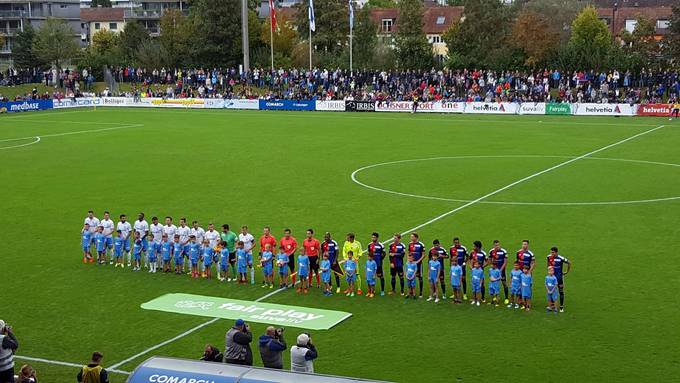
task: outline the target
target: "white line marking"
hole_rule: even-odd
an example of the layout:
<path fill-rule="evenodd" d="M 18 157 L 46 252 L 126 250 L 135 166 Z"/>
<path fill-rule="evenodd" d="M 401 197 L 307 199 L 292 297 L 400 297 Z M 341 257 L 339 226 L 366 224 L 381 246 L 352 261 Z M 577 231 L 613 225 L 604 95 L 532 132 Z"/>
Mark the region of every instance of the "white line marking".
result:
<path fill-rule="evenodd" d="M 41 138 L 54 137 L 58 137 L 70 135 L 89 133 L 94 133 L 106 131 L 125 129 L 143 127 L 145 124 L 128 124 L 106 128 L 66 132 L 40 135 Z M 11 141 L 24 140 L 37 137 L 35 136 L 30 136 L 26 137 L 14 138 L 4 139 L 0 140 L 0 142 L 7 142 Z"/>
<path fill-rule="evenodd" d="M 32 145 L 37 143 L 41 141 L 41 140 L 40 136 L 35 136 L 33 141 L 32 141 L 28 143 L 21 144 L 5 147 L 0 147 L 0 151 L 1 150 L 13 149 Z M 21 140 L 23 139 L 13 139 L 11 140 L 6 140 L 0 141 L 1 142 L 5 142 Z M 29 139 L 27 138 L 22 138 L 25 139 Z"/>
<path fill-rule="evenodd" d="M 28 114 L 24 114 L 11 116 L 0 117 L 0 121 L 4 119 L 21 119 L 39 116 L 44 116 L 45 113 L 40 113 L 28 112 Z M 75 113 L 81 112 L 79 111 L 60 111 L 52 109 L 51 111 L 42 111 L 48 114 L 57 115 Z"/>
<path fill-rule="evenodd" d="M 109 122 L 87 121 L 77 121 L 55 120 L 42 120 L 32 119 L 30 120 L 21 121 L 21 123 L 58 123 L 75 124 L 98 125 L 120 125 L 122 122 Z"/>
<path fill-rule="evenodd" d="M 368 169 L 388 165 L 413 162 L 447 159 L 468 159 L 491 158 L 563 158 L 572 159 L 576 156 L 541 155 L 472 155 L 470 156 L 452 156 L 399 160 L 374 164 L 362 167 L 354 171 L 351 175 L 351 180 L 355 183 L 363 187 L 377 191 L 402 196 L 423 199 L 451 202 L 457 202 L 466 203 L 472 201 L 468 199 L 459 199 L 415 194 L 386 189 L 370 185 L 358 180 L 357 175 L 361 172 Z M 582 206 L 605 205 L 619 205 L 645 203 L 662 202 L 676 200 L 680 199 L 680 195 L 673 197 L 665 197 L 639 200 L 615 201 L 573 202 L 533 202 L 511 201 L 480 201 L 481 204 L 510 205 L 537 206 Z M 627 159 L 596 157 L 588 157 L 587 160 L 598 160 L 637 163 L 663 166 L 680 167 L 680 164 L 676 164 L 652 161 Z"/>
<path fill-rule="evenodd" d="M 657 127 L 635 135 L 606 146 L 587 153 L 528 176 L 482 196 L 455 209 L 448 211 L 401 233 L 403 235 L 421 228 L 475 204 L 489 197 L 528 180 L 591 155 L 621 144 L 664 127 L 663 125 Z M 174 337 L 149 348 L 130 357 L 111 366 L 111 368 L 117 368 L 138 358 L 150 352 L 177 340 L 219 320 L 221 318 L 215 318 L 198 325 Z M 255 300 L 255 302 L 259 302 L 287 289 L 277 289 Z"/>
<path fill-rule="evenodd" d="M 50 364 L 79 368 L 83 367 L 83 364 L 80 364 L 68 362 L 33 357 L 16 355 L 15 358 L 19 359 Z M 131 373 L 127 371 L 119 370 L 112 368 L 106 368 L 107 372 L 111 372 L 126 375 L 130 375 Z"/>

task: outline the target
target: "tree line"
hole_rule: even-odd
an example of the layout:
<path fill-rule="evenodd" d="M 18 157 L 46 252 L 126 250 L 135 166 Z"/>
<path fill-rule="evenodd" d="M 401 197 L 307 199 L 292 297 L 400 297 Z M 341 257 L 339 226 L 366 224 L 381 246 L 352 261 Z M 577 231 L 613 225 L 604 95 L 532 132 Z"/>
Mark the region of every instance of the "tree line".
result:
<path fill-rule="evenodd" d="M 674 6 L 669 29 L 663 40 L 656 40 L 655 21 L 639 18 L 633 32 L 622 31 L 615 40 L 608 25 L 598 18 L 596 9 L 580 0 L 525 0 L 506 5 L 497 0 L 454 0 L 465 7 L 464 17 L 452 25 L 442 36 L 450 52 L 444 61 L 437 60 L 423 30 L 424 7 L 422 0 L 370 0 L 366 6 L 355 10 L 353 37 L 353 59 L 355 68 L 380 69 L 480 68 L 502 70 L 556 68 L 563 70 L 604 69 L 614 68 L 635 71 L 645 68 L 660 69 L 678 67 L 680 60 L 680 5 Z M 89 67 L 97 74 L 105 66 L 131 65 L 144 68 L 217 67 L 238 67 L 242 60 L 240 2 L 229 0 L 191 0 L 188 14 L 168 9 L 160 19 L 160 36 L 154 39 L 140 23 L 129 20 L 120 34 L 105 30 L 96 31 L 88 48 L 80 49 L 66 21 L 50 18 L 37 31 L 29 25 L 17 35 L 13 49 L 15 66 L 19 68 L 62 66 L 67 62 L 80 68 Z M 349 15 L 347 2 L 334 0 L 315 0 L 316 30 L 312 35 L 313 66 L 325 68 L 347 68 L 349 64 Z M 273 39 L 275 67 L 306 67 L 308 63 L 308 32 L 307 3 L 298 4 L 294 19 L 288 20 L 280 12 Z M 257 18 L 258 0 L 249 0 L 249 41 L 252 67 L 270 67 L 270 20 Z M 395 7 L 399 9 L 398 30 L 393 36 L 378 36 L 379 26 L 370 18 L 370 10 L 377 7 Z"/>

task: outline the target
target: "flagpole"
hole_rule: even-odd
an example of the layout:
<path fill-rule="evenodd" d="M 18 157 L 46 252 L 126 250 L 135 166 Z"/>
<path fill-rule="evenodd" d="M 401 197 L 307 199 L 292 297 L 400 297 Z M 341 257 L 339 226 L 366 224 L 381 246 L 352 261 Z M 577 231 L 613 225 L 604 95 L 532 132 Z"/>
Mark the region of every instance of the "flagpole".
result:
<path fill-rule="evenodd" d="M 271 63 L 271 67 L 272 73 L 274 70 L 274 56 L 273 37 L 273 33 L 274 25 L 272 22 L 271 16 L 270 18 L 270 43 Z"/>
<path fill-rule="evenodd" d="M 350 27 L 349 44 L 350 49 L 349 56 L 349 62 L 350 72 L 352 72 L 353 66 L 353 50 L 352 45 L 353 35 L 352 30 Z"/>
<path fill-rule="evenodd" d="M 311 24 L 310 22 L 309 33 L 309 69 L 311 72 L 312 68 L 312 35 Z"/>

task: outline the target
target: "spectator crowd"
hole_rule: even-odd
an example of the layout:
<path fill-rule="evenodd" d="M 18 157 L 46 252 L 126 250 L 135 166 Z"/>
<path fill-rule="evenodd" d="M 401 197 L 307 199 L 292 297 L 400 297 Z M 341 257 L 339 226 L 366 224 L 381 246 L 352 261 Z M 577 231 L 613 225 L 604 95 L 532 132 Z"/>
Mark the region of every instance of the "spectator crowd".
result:
<path fill-rule="evenodd" d="M 562 72 L 557 69 L 532 71 L 499 71 L 474 69 L 417 71 L 401 70 L 356 70 L 352 72 L 341 69 L 280 69 L 272 71 L 260 67 L 241 75 L 236 68 L 225 69 L 149 69 L 129 67 L 110 68 L 111 77 L 119 83 L 131 83 L 127 96 L 148 96 L 170 98 L 246 98 L 291 99 L 396 101 L 417 99 L 423 101 L 545 102 L 644 103 L 674 102 L 680 93 L 680 77 L 678 71 L 657 71 L 644 69 L 638 72 L 611 70 Z M 64 91 L 51 95 L 56 98 L 79 96 L 91 90 L 95 80 L 91 70 L 72 71 L 52 69 L 44 72 L 33 70 L 18 71 L 10 68 L 0 77 L 0 85 L 42 82 Z M 31 98 L 46 98 L 50 94 L 34 92 L 25 96 Z"/>

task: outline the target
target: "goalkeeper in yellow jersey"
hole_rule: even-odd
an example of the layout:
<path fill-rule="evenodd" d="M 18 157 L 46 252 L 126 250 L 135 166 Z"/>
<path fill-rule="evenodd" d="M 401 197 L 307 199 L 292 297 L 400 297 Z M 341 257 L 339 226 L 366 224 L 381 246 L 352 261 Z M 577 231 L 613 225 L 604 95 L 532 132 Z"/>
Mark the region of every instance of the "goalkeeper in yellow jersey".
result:
<path fill-rule="evenodd" d="M 355 240 L 355 233 L 348 233 L 347 238 L 343 245 L 342 251 L 343 259 L 346 261 L 349 257 L 347 252 L 352 251 L 354 260 L 358 263 L 363 251 L 361 243 Z M 360 278 L 357 281 L 357 294 L 360 295 L 362 294 Z M 358 274 L 356 278 L 359 278 Z"/>

